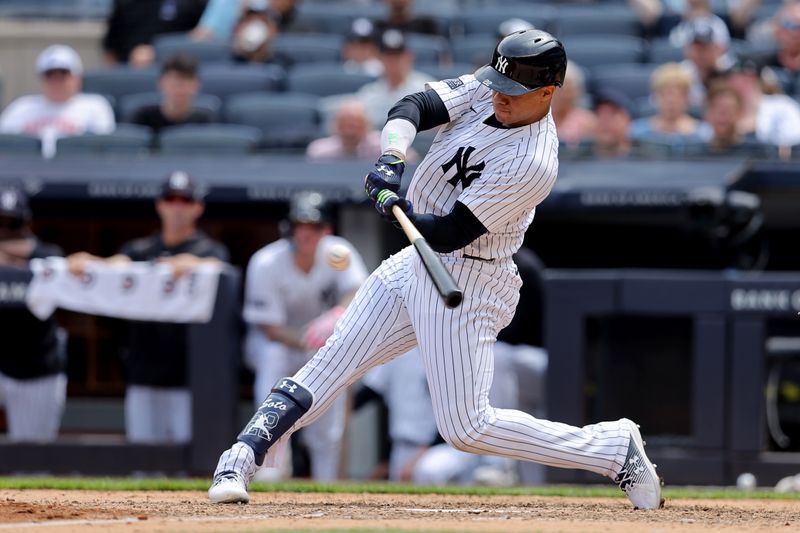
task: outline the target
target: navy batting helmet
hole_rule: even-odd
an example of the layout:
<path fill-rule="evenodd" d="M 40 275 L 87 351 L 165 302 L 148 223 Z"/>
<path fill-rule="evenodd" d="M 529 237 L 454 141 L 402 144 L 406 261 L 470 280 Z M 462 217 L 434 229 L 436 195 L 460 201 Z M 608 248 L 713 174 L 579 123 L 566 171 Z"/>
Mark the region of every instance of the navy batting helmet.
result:
<path fill-rule="evenodd" d="M 566 52 L 561 42 L 547 32 L 535 28 L 510 34 L 499 42 L 494 51 L 492 62 L 478 69 L 475 73 L 475 78 L 491 89 L 510 96 L 518 96 L 545 86 L 561 86 L 564 80 L 567 64 Z"/>
<path fill-rule="evenodd" d="M 317 192 L 303 192 L 293 197 L 290 203 L 290 207 L 288 217 L 288 221 L 293 224 L 298 223 L 331 223 L 330 209 L 323 195 Z"/>

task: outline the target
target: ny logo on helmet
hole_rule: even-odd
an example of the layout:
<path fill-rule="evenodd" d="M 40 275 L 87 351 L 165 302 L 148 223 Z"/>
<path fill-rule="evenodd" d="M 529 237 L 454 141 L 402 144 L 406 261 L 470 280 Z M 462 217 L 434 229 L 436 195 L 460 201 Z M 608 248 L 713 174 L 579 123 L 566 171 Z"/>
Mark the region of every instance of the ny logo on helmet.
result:
<path fill-rule="evenodd" d="M 506 74 L 506 69 L 508 65 L 508 60 L 503 56 L 498 56 L 498 57 L 497 61 L 495 65 L 495 70 L 502 74 Z"/>

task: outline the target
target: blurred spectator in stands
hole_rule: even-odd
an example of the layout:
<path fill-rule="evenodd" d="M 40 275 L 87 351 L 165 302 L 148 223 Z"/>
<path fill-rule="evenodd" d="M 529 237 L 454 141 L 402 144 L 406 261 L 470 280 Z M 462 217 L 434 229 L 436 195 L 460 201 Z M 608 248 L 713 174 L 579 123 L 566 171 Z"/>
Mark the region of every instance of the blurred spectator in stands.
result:
<path fill-rule="evenodd" d="M 723 25 L 714 24 L 712 20 L 705 18 L 700 18 L 689 21 L 686 28 L 683 45 L 685 60 L 680 64 L 687 69 L 692 77 L 689 100 L 691 106 L 698 108 L 704 104 L 706 90 L 711 82 L 732 65 L 734 59 L 727 53 L 730 43 L 730 36 L 727 28 Z"/>
<path fill-rule="evenodd" d="M 389 10 L 387 16 L 383 19 L 375 22 L 379 34 L 389 29 L 394 29 L 406 33 L 436 34 L 440 31 L 436 20 L 431 17 L 414 13 L 414 0 L 385 0 Z"/>
<path fill-rule="evenodd" d="M 197 25 L 191 32 L 192 38 L 197 40 L 227 42 L 231 40 L 233 29 L 240 14 L 243 4 L 245 0 L 209 0 Z"/>
<path fill-rule="evenodd" d="M 559 141 L 568 145 L 576 145 L 583 139 L 593 137 L 596 127 L 596 118 L 593 112 L 583 107 L 585 96 L 585 78 L 583 69 L 570 60 L 566 73 L 563 85 L 554 98 L 551 110 L 553 118 L 557 127 Z"/>
<path fill-rule="evenodd" d="M 630 133 L 631 120 L 634 115 L 634 106 L 630 99 L 623 93 L 615 90 L 605 89 L 595 93 L 593 110 L 596 118 L 596 127 L 594 139 L 585 140 L 576 148 L 567 146 L 563 153 L 565 157 L 594 158 L 615 158 L 628 156 L 631 152 L 632 144 Z"/>
<path fill-rule="evenodd" d="M 520 18 L 511 18 L 506 20 L 505 20 L 498 25 L 496 36 L 498 42 L 510 34 L 530 29 L 535 29 L 535 27 L 532 23 Z"/>
<path fill-rule="evenodd" d="M 0 190 L 0 282 L 5 289 L 0 308 L 0 335 L 3 339 L 3 346 L 0 352 L 0 405 L 4 405 L 8 428 L 8 438 L 13 441 L 53 441 L 57 436 L 66 398 L 66 386 L 64 342 L 59 342 L 59 330 L 53 317 L 42 321 L 31 314 L 25 303 L 28 276 L 22 275 L 30 259 L 64 255 L 59 247 L 39 241 L 30 228 L 30 213 L 26 195 L 21 189 L 3 186 Z"/>
<path fill-rule="evenodd" d="M 252 0 L 246 6 L 234 27 L 232 39 L 233 59 L 238 62 L 268 63 L 273 62 L 280 62 L 272 50 L 272 43 L 279 34 L 278 26 L 267 9 L 267 2 L 256 2 Z"/>
<path fill-rule="evenodd" d="M 798 79 L 800 75 L 800 3 L 793 2 L 784 6 L 778 13 L 773 21 L 775 39 L 778 47 L 775 53 L 766 59 L 766 64 L 776 75 L 785 94 L 797 94 L 800 90 Z"/>
<path fill-rule="evenodd" d="M 280 31 L 285 31 L 291 26 L 295 19 L 297 14 L 297 7 L 296 9 L 297 0 L 249 0 L 252 5 L 260 6 L 266 3 L 266 8 L 272 20 L 276 23 L 277 27 Z"/>
<path fill-rule="evenodd" d="M 379 57 L 379 50 L 373 23 L 365 18 L 357 18 L 353 22 L 343 44 L 341 56 L 346 69 L 355 72 L 365 73 L 377 77 L 383 73 L 383 65 Z"/>
<path fill-rule="evenodd" d="M 186 443 L 191 439 L 192 399 L 188 388 L 187 349 L 187 326 L 183 324 L 136 321 L 130 323 L 129 347 L 126 361 L 128 384 L 125 402 L 126 432 L 128 440 L 135 443 Z M 83 273 L 90 261 L 103 261 L 111 263 L 124 263 L 132 261 L 158 261 L 170 264 L 174 268 L 176 276 L 185 275 L 202 262 L 228 262 L 229 253 L 225 246 L 209 237 L 196 226 L 204 210 L 203 194 L 198 183 L 184 171 L 174 171 L 165 180 L 155 206 L 162 225 L 158 233 L 124 244 L 117 255 L 104 259 L 85 252 L 76 253 L 68 257 L 69 270 L 76 275 Z"/>
<path fill-rule="evenodd" d="M 704 116 L 706 124 L 708 139 L 703 146 L 703 153 L 709 155 L 739 154 L 746 155 L 767 155 L 766 146 L 756 140 L 754 133 L 743 134 L 739 127 L 740 122 L 743 116 L 743 103 L 740 95 L 732 86 L 722 80 L 715 83 L 709 88 Z"/>
<path fill-rule="evenodd" d="M 784 94 L 765 94 L 763 87 L 762 66 L 756 61 L 750 58 L 742 57 L 736 61 L 725 77 L 738 92 L 743 102 L 743 116 L 740 122 L 740 132 L 745 135 L 754 134 L 758 141 L 782 147 L 789 147 L 800 143 L 800 105 L 794 100 Z"/>
<path fill-rule="evenodd" d="M 113 111 L 106 99 L 99 95 L 85 94 L 81 93 L 83 69 L 81 59 L 75 50 L 65 45 L 52 45 L 44 50 L 37 58 L 36 69 L 41 81 L 42 94 L 22 96 L 11 103 L 0 116 L 0 132 L 30 135 L 40 137 L 42 141 L 42 152 L 45 157 L 51 157 L 55 152 L 57 138 L 87 133 L 104 134 L 112 132 L 116 126 Z"/>
<path fill-rule="evenodd" d="M 406 46 L 405 36 L 398 30 L 390 29 L 382 34 L 379 42 L 380 52 L 380 57 L 384 70 L 381 78 L 364 86 L 356 93 L 369 112 L 372 125 L 377 128 L 382 127 L 388 112 L 395 103 L 406 95 L 424 90 L 424 84 L 434 80 L 429 75 L 414 71 L 414 55 Z"/>
<path fill-rule="evenodd" d="M 700 18 L 709 18 L 714 20 L 714 24 L 721 24 L 726 25 L 734 36 L 743 37 L 748 27 L 760 6 L 761 0 L 741 0 L 737 2 L 727 3 L 727 10 L 721 14 L 722 18 L 714 13 L 711 0 L 628 0 L 629 5 L 637 14 L 648 33 L 661 36 L 669 35 L 677 47 L 683 39 L 681 33 L 685 31 L 684 26 L 687 21 Z"/>
<path fill-rule="evenodd" d="M 312 141 L 307 148 L 306 155 L 309 159 L 318 160 L 357 159 L 371 160 L 381 155 L 380 138 L 380 132 L 372 127 L 364 104 L 355 99 L 343 101 L 336 112 L 333 135 Z"/>
<path fill-rule="evenodd" d="M 158 34 L 187 32 L 195 28 L 206 6 L 206 0 L 114 0 L 102 45 L 108 63 L 126 63 L 136 68 L 150 66 L 155 61 L 155 53 L 152 43 L 154 37 Z"/>
<path fill-rule="evenodd" d="M 631 137 L 634 141 L 642 143 L 654 143 L 677 148 L 681 148 L 688 144 L 693 144 L 701 141 L 698 130 L 700 122 L 689 114 L 689 93 L 691 85 L 691 74 L 681 65 L 677 63 L 665 63 L 656 69 L 651 76 L 651 96 L 654 100 L 656 108 L 656 114 L 651 116 L 638 119 L 633 122 L 631 128 Z"/>
<path fill-rule="evenodd" d="M 143 107 L 136 112 L 130 122 L 149 127 L 154 131 L 154 143 L 157 143 L 157 135 L 163 128 L 192 123 L 212 123 L 213 117 L 210 111 L 193 107 L 194 99 L 200 88 L 197 63 L 195 59 L 185 54 L 178 54 L 167 59 L 162 65 L 158 85 L 161 96 L 161 101 L 159 105 L 152 105 Z"/>

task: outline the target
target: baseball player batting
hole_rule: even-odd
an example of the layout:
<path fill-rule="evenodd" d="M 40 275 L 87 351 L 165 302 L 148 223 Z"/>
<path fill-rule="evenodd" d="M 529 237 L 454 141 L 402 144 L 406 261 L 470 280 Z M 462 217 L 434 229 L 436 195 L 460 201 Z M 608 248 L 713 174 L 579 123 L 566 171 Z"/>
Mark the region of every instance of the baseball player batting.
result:
<path fill-rule="evenodd" d="M 343 390 L 370 369 L 418 346 L 424 363 L 437 426 L 445 441 L 461 451 L 527 460 L 551 466 L 592 471 L 616 481 L 636 508 L 655 509 L 661 505 L 661 483 L 647 455 L 637 425 L 626 418 L 579 427 L 538 419 L 521 411 L 493 408 L 488 400 L 493 374 L 493 346 L 497 333 L 510 322 L 519 298 L 520 279 L 511 256 L 520 248 L 537 206 L 547 197 L 556 179 L 558 143 L 550 108 L 552 97 L 565 78 L 567 59 L 563 45 L 546 31 L 528 30 L 509 35 L 497 44 L 491 62 L 470 75 L 429 84 L 426 91 L 404 97 L 390 111 L 382 133 L 383 154 L 365 180 L 366 191 L 383 217 L 393 220 L 392 206 L 401 207 L 463 288 L 463 301 L 459 308 L 448 308 L 439 298 L 415 251 L 409 246 L 384 261 L 359 290 L 326 344 L 296 375 L 279 380 L 253 418 L 267 417 L 271 434 L 239 434 L 238 442 L 221 455 L 209 493 L 212 502 L 248 502 L 247 487 L 258 464 L 275 458 L 291 431 L 316 420 Z M 410 182 L 407 198 L 398 197 L 405 154 L 417 132 L 443 125 Z"/>

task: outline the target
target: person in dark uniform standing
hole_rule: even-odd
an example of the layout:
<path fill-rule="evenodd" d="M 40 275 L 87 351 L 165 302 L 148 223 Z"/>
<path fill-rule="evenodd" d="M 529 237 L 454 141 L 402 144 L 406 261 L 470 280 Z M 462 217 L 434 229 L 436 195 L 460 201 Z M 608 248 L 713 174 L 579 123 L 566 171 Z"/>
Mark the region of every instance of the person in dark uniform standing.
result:
<path fill-rule="evenodd" d="M 3 339 L 3 347 L 0 351 L 0 404 L 5 407 L 9 439 L 13 441 L 30 441 L 45 442 L 54 440 L 57 436 L 66 398 L 65 360 L 56 321 L 53 317 L 41 321 L 31 314 L 25 304 L 25 296 L 31 276 L 28 266 L 29 259 L 64 255 L 59 247 L 41 242 L 30 230 L 31 215 L 25 193 L 17 188 L 0 188 L 0 287 L 0 335 Z"/>
<path fill-rule="evenodd" d="M 131 321 L 129 347 L 126 361 L 128 384 L 125 403 L 126 433 L 129 441 L 139 443 L 185 443 L 191 439 L 191 394 L 187 386 L 187 326 L 183 324 Z M 185 172 L 175 171 L 169 175 L 156 202 L 156 209 L 161 221 L 161 228 L 158 233 L 124 244 L 117 255 L 103 259 L 84 252 L 68 257 L 70 271 L 75 274 L 83 273 L 89 261 L 101 260 L 112 263 L 122 263 L 132 261 L 158 261 L 172 264 L 176 277 L 185 274 L 203 262 L 228 262 L 229 254 L 225 246 L 211 238 L 197 228 L 197 222 L 204 210 L 202 194 L 195 180 Z"/>

